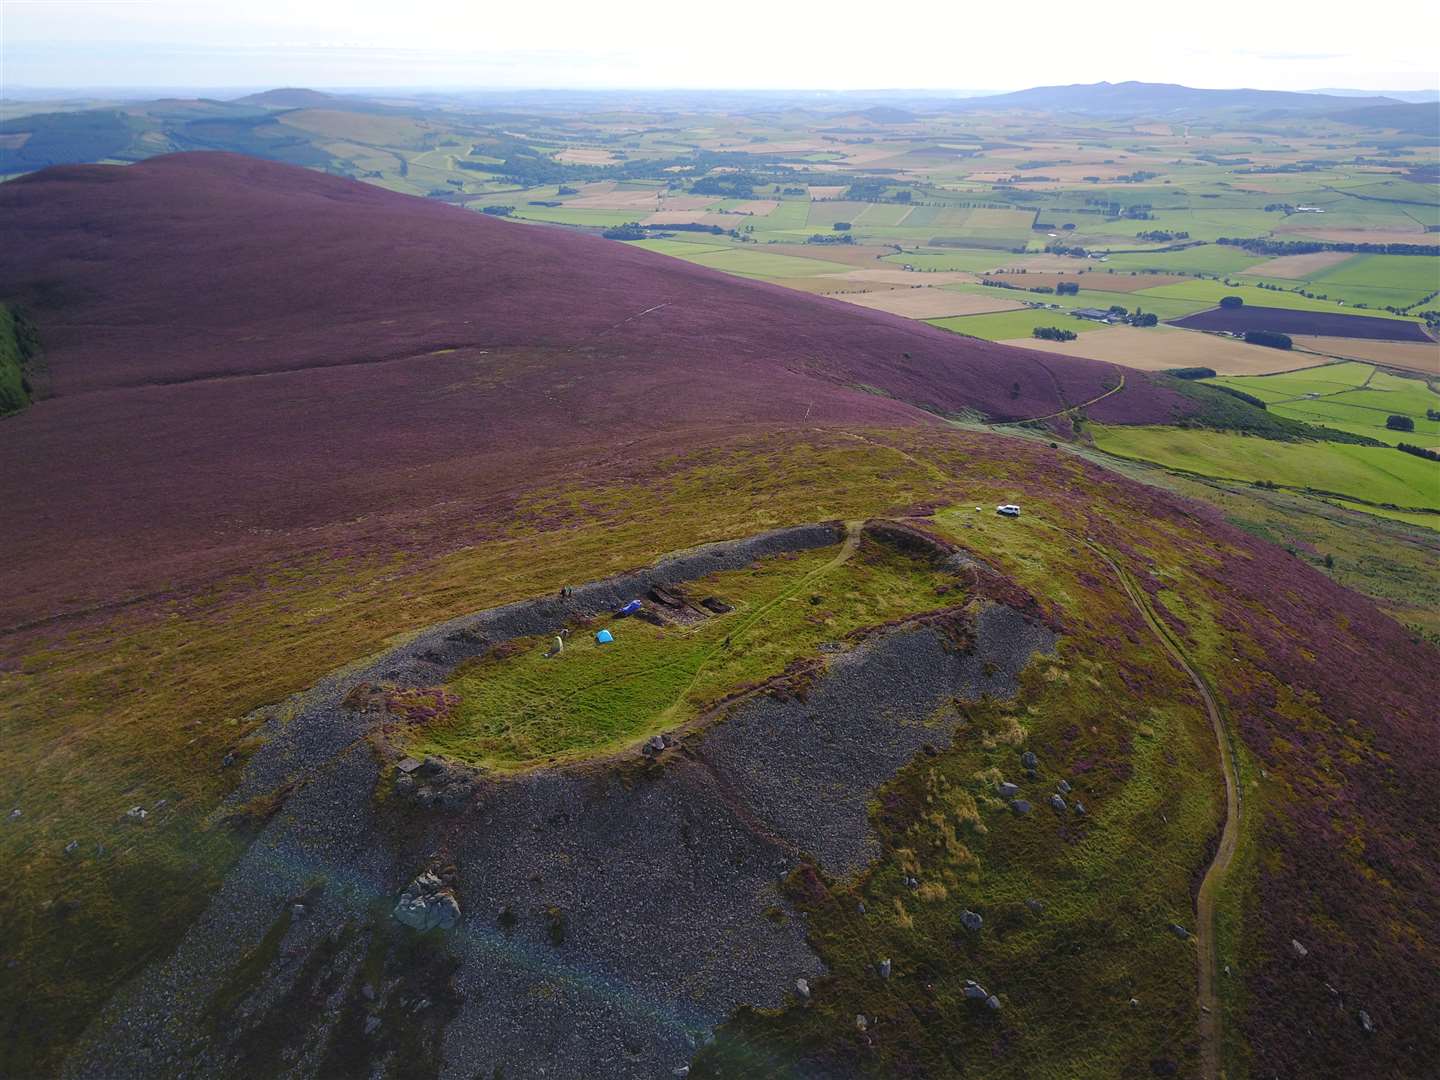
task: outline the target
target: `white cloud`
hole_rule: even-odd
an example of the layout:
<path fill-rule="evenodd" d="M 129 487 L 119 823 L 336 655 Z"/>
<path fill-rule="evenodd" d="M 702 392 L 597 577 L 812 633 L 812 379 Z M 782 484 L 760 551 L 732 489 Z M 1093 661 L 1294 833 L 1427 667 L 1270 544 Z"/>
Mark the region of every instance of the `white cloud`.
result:
<path fill-rule="evenodd" d="M 1322 10 L 1230 0 L 1213 0 L 1202 10 L 1158 7 L 1147 0 L 1120 0 L 1100 11 L 1044 0 L 1013 7 L 927 2 L 889 8 L 838 1 L 802 5 L 740 0 L 701 8 L 624 0 L 491 4 L 442 0 L 410 4 L 328 0 L 307 3 L 146 0 L 2 0 L 4 81 L 17 85 L 304 85 L 639 86 L 804 88 L 1015 88 L 1039 84 L 1135 79 L 1215 87 L 1236 86 L 1300 89 L 1322 84 L 1411 89 L 1437 85 L 1432 59 L 1412 42 L 1435 39 L 1440 18 L 1425 0 L 1392 0 L 1368 7 L 1364 18 L 1328 19 Z"/>

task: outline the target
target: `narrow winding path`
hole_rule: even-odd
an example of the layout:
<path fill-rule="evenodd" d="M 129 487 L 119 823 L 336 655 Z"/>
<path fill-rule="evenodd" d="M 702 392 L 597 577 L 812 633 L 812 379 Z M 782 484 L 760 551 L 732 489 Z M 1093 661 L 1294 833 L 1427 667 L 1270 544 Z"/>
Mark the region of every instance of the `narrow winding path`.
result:
<path fill-rule="evenodd" d="M 1191 665 L 1183 647 L 1155 613 L 1143 591 L 1106 551 L 1087 540 L 1087 545 L 1106 562 L 1119 580 L 1130 601 L 1166 650 L 1190 678 L 1198 690 L 1210 719 L 1221 761 L 1226 791 L 1226 814 L 1220 841 L 1197 894 L 1195 935 L 1197 943 L 1198 986 L 1201 1041 L 1201 1076 L 1206 1080 L 1219 1080 L 1223 1075 L 1221 1017 L 1217 980 L 1219 966 L 1215 926 L 1216 900 L 1220 885 L 1237 849 L 1241 808 L 1238 784 L 1229 736 L 1219 702 L 1205 678 Z"/>
<path fill-rule="evenodd" d="M 1074 405 L 1070 405 L 1046 415 L 1017 420 L 988 422 L 990 426 L 999 427 L 1031 423 L 1049 419 L 1093 405 L 1110 396 L 1124 390 L 1126 383 L 1126 377 L 1122 370 L 1119 374 L 1119 383 L 1096 397 Z"/>

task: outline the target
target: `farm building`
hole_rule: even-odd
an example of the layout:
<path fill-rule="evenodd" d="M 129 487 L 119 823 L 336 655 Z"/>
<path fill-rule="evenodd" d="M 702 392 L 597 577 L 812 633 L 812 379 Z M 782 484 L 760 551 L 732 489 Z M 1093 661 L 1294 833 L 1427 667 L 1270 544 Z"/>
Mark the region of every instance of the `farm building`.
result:
<path fill-rule="evenodd" d="M 1075 317 L 1091 320 L 1110 323 L 1115 321 L 1116 316 L 1108 310 L 1096 308 L 1080 308 L 1070 313 Z"/>

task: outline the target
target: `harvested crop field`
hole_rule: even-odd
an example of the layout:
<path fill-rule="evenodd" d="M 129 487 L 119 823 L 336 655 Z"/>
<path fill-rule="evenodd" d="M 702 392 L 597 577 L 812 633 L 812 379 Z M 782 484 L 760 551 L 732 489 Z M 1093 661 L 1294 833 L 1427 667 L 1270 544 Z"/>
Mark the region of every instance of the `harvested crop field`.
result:
<path fill-rule="evenodd" d="M 774 279 L 777 283 L 789 288 L 821 295 L 858 294 L 903 290 L 904 286 L 879 283 L 862 283 L 848 282 L 844 274 L 823 274 L 814 276 L 788 277 Z"/>
<path fill-rule="evenodd" d="M 872 309 L 915 319 L 926 319 L 1014 310 L 1023 307 L 1021 303 L 1003 297 L 975 295 L 928 287 L 901 288 L 838 296 L 834 298 Z"/>
<path fill-rule="evenodd" d="M 1327 362 L 1323 357 L 1309 357 L 1295 352 L 1248 344 L 1229 337 L 1161 327 L 1145 328 L 1119 326 L 1080 335 L 1075 341 L 1061 342 L 1022 338 L 1008 340 L 1003 343 L 1065 355 L 1110 361 L 1140 370 L 1161 371 L 1183 367 L 1207 366 L 1222 375 L 1254 375 L 1275 373 Z"/>
<path fill-rule="evenodd" d="M 1275 277 L 1302 280 L 1353 258 L 1353 253 L 1340 251 L 1322 251 L 1303 254 L 1280 256 L 1246 269 L 1245 274 L 1260 277 Z"/>
<path fill-rule="evenodd" d="M 731 215 L 752 216 L 768 216 L 779 206 L 779 202 L 775 200 L 746 200 L 728 204 L 725 208 Z"/>
<path fill-rule="evenodd" d="M 1238 333 L 1251 330 L 1265 330 L 1289 334 L 1317 335 L 1344 338 L 1427 343 L 1432 341 L 1418 323 L 1397 319 L 1245 305 L 1234 309 L 1215 308 L 1172 321 L 1171 325 L 1193 330 L 1234 332 Z"/>
<path fill-rule="evenodd" d="M 607 150 L 595 148 L 567 148 L 555 154 L 556 160 L 567 163 L 590 165 L 607 165 L 616 159 L 613 152 Z"/>
<path fill-rule="evenodd" d="M 882 283 L 904 286 L 922 285 L 929 286 L 942 286 L 952 284 L 976 284 L 978 280 L 975 275 L 964 271 L 943 271 L 925 272 L 907 271 L 897 268 L 878 267 L 851 271 L 842 275 L 844 279 L 855 282 Z"/>
<path fill-rule="evenodd" d="M 1292 338 L 1295 349 L 1304 349 L 1331 356 L 1367 361 L 1433 376 L 1440 376 L 1440 343 L 1416 343 L 1305 335 L 1296 335 Z"/>

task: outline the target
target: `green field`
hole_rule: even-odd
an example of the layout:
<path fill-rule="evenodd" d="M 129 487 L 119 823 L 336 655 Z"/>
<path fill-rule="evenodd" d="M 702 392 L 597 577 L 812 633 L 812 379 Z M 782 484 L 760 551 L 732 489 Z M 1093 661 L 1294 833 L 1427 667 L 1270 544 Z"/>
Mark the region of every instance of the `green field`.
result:
<path fill-rule="evenodd" d="M 1307 311 L 1344 312 L 1344 307 L 1335 300 L 1324 300 L 1303 296 L 1295 292 L 1270 290 L 1248 285 L 1228 285 L 1223 282 L 1206 279 L 1180 282 L 1143 291 L 1133 295 L 1141 297 L 1168 298 L 1203 302 L 1208 306 L 1212 306 L 1225 296 L 1240 296 L 1246 305 Z M 1404 319 L 1404 317 L 1381 311 L 1366 311 L 1365 314 L 1385 318 Z"/>
<path fill-rule="evenodd" d="M 1348 306 L 1374 309 L 1420 307 L 1435 307 L 1433 303 L 1422 303 L 1427 296 L 1440 288 L 1440 267 L 1434 259 L 1418 256 L 1359 254 L 1305 279 L 1279 279 L 1247 274 L 1239 275 L 1240 280 L 1249 283 L 1265 282 L 1285 290 L 1301 289 L 1334 301 L 1344 301 Z"/>
<path fill-rule="evenodd" d="M 548 207 L 520 205 L 515 207 L 512 216 L 521 219 L 579 226 L 609 227 L 637 220 L 635 211 L 619 211 L 584 209 L 568 209 L 564 207 Z"/>
<path fill-rule="evenodd" d="M 1234 273 L 1264 261 L 1267 257 L 1252 254 L 1237 247 L 1208 244 L 1178 251 L 1145 253 L 1121 253 L 1107 256 L 1103 265 L 1118 271 L 1148 271 L 1191 274 L 1203 273 L 1207 274 Z"/>
<path fill-rule="evenodd" d="M 704 251 L 696 255 L 681 255 L 689 261 L 730 273 L 748 276 L 772 278 L 796 277 L 843 273 L 854 268 L 843 264 L 803 257 L 774 254 L 752 246 L 725 251 Z"/>
<path fill-rule="evenodd" d="M 29 404 L 30 396 L 25 380 L 26 348 L 14 315 L 7 305 L 0 304 L 0 415 L 20 410 Z"/>
<path fill-rule="evenodd" d="M 428 728 L 410 748 L 413 753 L 434 753 L 504 770 L 619 748 L 682 723 L 735 688 L 781 673 L 791 661 L 816 653 L 821 642 L 840 640 L 850 631 L 934 607 L 935 589 L 949 579 L 924 564 L 865 541 L 851 559 L 842 547 L 774 557 L 750 569 L 717 574 L 685 587 L 697 599 L 715 594 L 736 608 L 688 627 L 657 627 L 637 619 L 605 620 L 577 631 L 561 657 L 545 659 L 550 637 L 527 640 L 521 653 L 500 659 L 487 659 L 463 670 L 451 685 L 461 701 L 453 716 Z M 597 645 L 592 633 L 604 624 L 613 631 L 615 642 Z"/>
<path fill-rule="evenodd" d="M 1079 333 L 1108 328 L 1106 324 L 1075 318 L 1063 311 L 1025 309 L 1021 310 L 927 320 L 932 325 L 961 334 L 996 341 L 1030 337 L 1035 327 L 1057 327 Z"/>
<path fill-rule="evenodd" d="M 1318 291 L 1345 298 L 1351 302 L 1365 302 L 1375 306 L 1378 301 L 1401 307 L 1416 303 L 1440 289 L 1440 267 L 1434 259 L 1412 256 L 1370 254 L 1357 256 L 1334 266 L 1310 279 Z M 1378 300 L 1369 299 L 1370 294 L 1376 296 Z"/>
<path fill-rule="evenodd" d="M 1423 380 L 1392 375 L 1367 364 L 1351 362 L 1268 376 L 1226 377 L 1206 381 L 1233 387 L 1264 400 L 1274 414 L 1367 436 L 1392 445 L 1402 442 L 1429 447 L 1440 445 L 1440 421 L 1427 419 L 1427 411 L 1440 411 L 1440 396 Z M 1390 415 L 1408 416 L 1415 424 L 1413 433 L 1390 430 L 1385 424 Z"/>
<path fill-rule="evenodd" d="M 1284 443 L 1244 435 L 1166 427 L 1109 427 L 1090 425 L 1090 431 L 1098 448 L 1123 457 L 1142 460 L 1201 475 L 1237 480 L 1269 482 L 1289 488 L 1313 490 L 1349 498 L 1357 502 L 1390 504 L 1404 509 L 1440 510 L 1440 465 L 1387 447 L 1370 447 L 1326 442 Z"/>
<path fill-rule="evenodd" d="M 625 241 L 630 246 L 677 257 L 688 259 L 699 254 L 731 250 L 734 246 L 726 242 L 714 243 L 716 242 L 691 241 L 667 238 L 633 241 Z"/>
<path fill-rule="evenodd" d="M 1132 313 L 1137 309 L 1156 314 L 1162 320 L 1178 318 L 1207 309 L 1211 305 L 1203 301 L 1178 299 L 1156 295 L 1152 292 L 1107 292 L 1082 288 L 1075 294 L 1057 295 L 966 284 L 956 284 L 941 287 L 953 291 L 1000 297 L 1016 300 L 1059 305 L 1061 311 L 1057 315 L 1077 308 L 1092 308 L 1107 309 L 1113 306 L 1122 306 Z M 1099 275 L 1086 275 L 1075 280 L 1082 284 Z M 1024 278 L 1016 278 L 1018 284 L 1023 284 Z"/>

